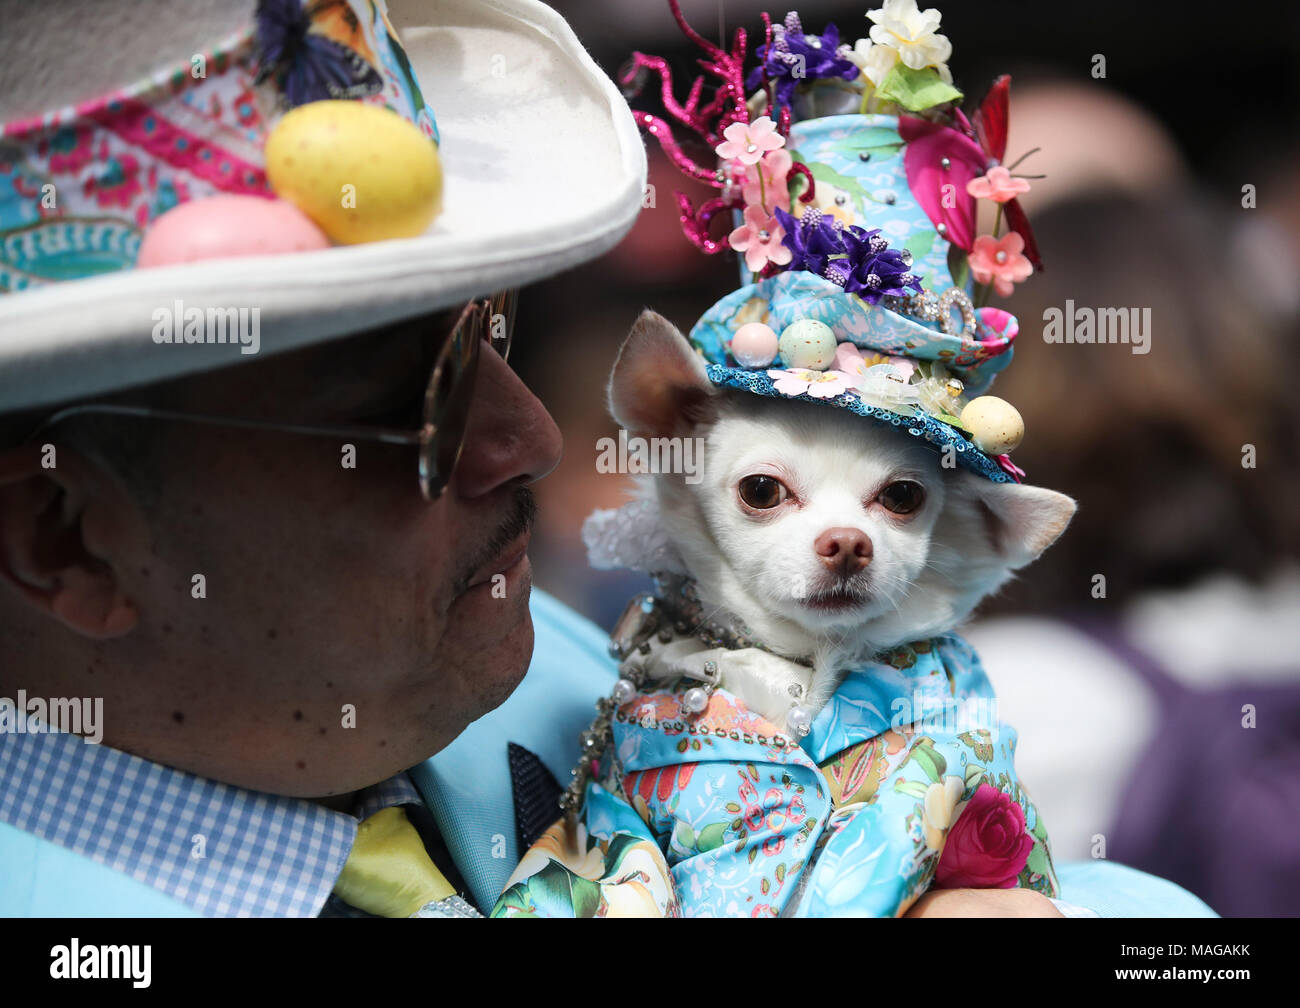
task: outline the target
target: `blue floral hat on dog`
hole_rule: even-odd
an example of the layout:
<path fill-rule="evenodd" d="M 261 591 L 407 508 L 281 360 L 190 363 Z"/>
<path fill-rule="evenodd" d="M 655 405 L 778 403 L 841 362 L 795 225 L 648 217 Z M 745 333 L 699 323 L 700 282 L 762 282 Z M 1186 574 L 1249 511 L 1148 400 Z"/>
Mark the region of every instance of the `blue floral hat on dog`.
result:
<path fill-rule="evenodd" d="M 1016 197 L 1030 188 L 1028 179 L 1005 166 L 1009 77 L 999 78 L 970 120 L 963 114 L 947 65 L 952 46 L 939 31 L 940 12 L 918 9 L 915 0 L 891 0 L 866 15 L 871 28 L 854 46 L 842 43 L 836 25 L 811 35 L 792 12 L 778 25 L 764 15 L 764 35 L 747 70 L 747 33 L 738 28 L 729 51 L 706 41 L 685 22 L 676 0 L 668 3 L 682 31 L 707 54 L 699 65 L 718 83 L 706 97 L 704 76 L 695 81 L 684 104 L 672 98 L 672 76 L 663 59 L 636 54 L 624 83 L 638 89 L 648 72 L 660 75 L 668 118 L 637 111 L 638 121 L 684 173 L 713 185 L 720 194 L 698 207 L 677 193 L 684 233 L 705 254 L 732 249 L 740 255 L 742 285 L 707 311 L 689 334 L 714 384 L 774 397 L 805 398 L 836 406 L 917 437 L 954 462 L 1001 483 L 1024 477 L 1008 456 L 1023 438 L 1023 420 L 1008 402 L 985 394 L 995 375 L 1010 362 L 1018 324 L 1012 315 L 986 303 L 993 293 L 1004 297 L 1041 265 L 1032 232 Z M 680 147 L 669 119 L 698 135 L 717 157 L 716 168 L 696 162 Z M 977 234 L 977 206 L 987 200 L 996 208 L 992 234 Z M 721 215 L 735 225 L 724 237 L 712 237 L 711 221 Z"/>

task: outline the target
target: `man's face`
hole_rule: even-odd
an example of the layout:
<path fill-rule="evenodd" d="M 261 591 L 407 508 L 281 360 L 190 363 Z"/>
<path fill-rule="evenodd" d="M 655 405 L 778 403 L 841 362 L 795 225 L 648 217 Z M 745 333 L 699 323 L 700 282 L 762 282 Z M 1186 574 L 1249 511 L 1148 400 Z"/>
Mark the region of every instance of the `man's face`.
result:
<path fill-rule="evenodd" d="M 497 354 L 483 347 L 461 463 L 442 497 L 431 505 L 420 496 L 414 448 L 163 421 L 131 420 L 134 424 L 165 424 L 154 462 L 160 478 L 153 494 L 102 492 L 103 503 L 88 504 L 82 526 L 136 610 L 139 622 L 125 634 L 102 641 L 79 638 L 32 652 L 67 656 L 69 667 L 53 674 L 68 691 L 86 663 L 85 689 L 104 696 L 105 742 L 158 761 L 254 789 L 311 797 L 348 792 L 418 763 L 450 742 L 468 723 L 502 703 L 525 673 L 532 651 L 527 545 L 532 499 L 525 487 L 558 464 L 561 437 L 551 418 Z M 166 398 L 186 411 L 302 422 L 347 422 L 387 414 L 420 397 L 431 363 L 427 348 L 440 340 L 448 322 L 443 316 L 419 332 L 359 338 L 185 381 Z M 33 667 L 25 680 L 2 684 L 35 692 L 51 677 Z M 47 617 L 36 632 L 74 634 Z M 205 597 L 195 598 L 196 575 L 202 575 Z"/>

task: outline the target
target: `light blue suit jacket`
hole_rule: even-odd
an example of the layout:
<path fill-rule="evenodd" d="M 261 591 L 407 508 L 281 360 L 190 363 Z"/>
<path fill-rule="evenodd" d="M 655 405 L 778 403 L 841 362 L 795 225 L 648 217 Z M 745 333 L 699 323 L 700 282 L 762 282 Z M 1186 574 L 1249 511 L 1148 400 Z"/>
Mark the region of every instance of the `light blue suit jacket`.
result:
<path fill-rule="evenodd" d="M 537 637 L 532 665 L 520 687 L 501 707 L 470 725 L 453 744 L 409 773 L 428 805 L 477 905 L 490 909 L 522 854 L 517 845 L 507 744 L 514 741 L 539 757 L 563 787 L 578 753 L 577 736 L 593 717 L 595 700 L 610 691 L 616 671 L 606 652 L 607 637 L 587 621 L 536 589 L 531 603 Z M 195 911 L 147 885 L 40 838 L 0 822 L 0 917 L 195 917 Z M 1057 866 L 1063 899 L 1109 916 L 1200 917 L 1215 916 L 1203 902 L 1173 884 L 1120 865 L 1096 862 Z"/>

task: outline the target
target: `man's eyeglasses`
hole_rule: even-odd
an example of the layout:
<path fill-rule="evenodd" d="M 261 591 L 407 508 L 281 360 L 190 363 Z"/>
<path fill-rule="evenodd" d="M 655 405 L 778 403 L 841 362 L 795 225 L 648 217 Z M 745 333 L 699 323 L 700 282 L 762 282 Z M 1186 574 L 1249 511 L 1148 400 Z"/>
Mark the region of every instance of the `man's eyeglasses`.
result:
<path fill-rule="evenodd" d="M 332 425 L 302 425 L 255 419 L 214 416 L 111 403 L 76 405 L 62 409 L 46 418 L 32 435 L 71 417 L 88 414 L 132 416 L 260 430 L 418 447 L 418 481 L 425 500 L 435 501 L 446 488 L 461 454 L 474 392 L 480 349 L 486 341 L 505 359 L 509 359 L 517 302 L 517 291 L 509 290 L 490 297 L 468 301 L 441 345 L 424 391 L 419 430 L 354 424 Z"/>

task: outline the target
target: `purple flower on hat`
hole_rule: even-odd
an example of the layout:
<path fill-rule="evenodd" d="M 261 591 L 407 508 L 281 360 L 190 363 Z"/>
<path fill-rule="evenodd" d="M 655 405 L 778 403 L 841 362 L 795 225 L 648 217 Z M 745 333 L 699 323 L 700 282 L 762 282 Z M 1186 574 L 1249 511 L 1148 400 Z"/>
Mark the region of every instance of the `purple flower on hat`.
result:
<path fill-rule="evenodd" d="M 318 100 L 337 99 L 353 99 L 381 92 L 383 81 L 376 69 L 357 52 L 343 44 L 311 31 L 313 17 L 302 0 L 259 0 L 256 11 L 256 29 L 258 72 L 255 84 L 272 77 L 290 107 Z"/>
<path fill-rule="evenodd" d="M 867 230 L 855 225 L 843 228 L 831 217 L 809 208 L 798 221 L 778 207 L 774 212 L 785 233 L 783 243 L 792 251 L 788 269 L 812 272 L 827 279 L 871 304 L 877 304 L 883 295 L 905 295 L 908 288 L 921 291 L 920 278 L 910 272 L 911 255 L 901 250 L 891 249 L 878 230 Z"/>
<path fill-rule="evenodd" d="M 783 25 L 772 25 L 772 43 L 757 47 L 756 53 L 763 62 L 752 71 L 745 83 L 748 90 L 757 87 L 764 77 L 776 82 L 776 106 L 788 106 L 796 85 L 804 81 L 832 78 L 855 79 L 860 71 L 848 56 L 849 48 L 840 44 L 839 32 L 834 24 L 828 24 L 822 35 L 805 34 L 798 15 L 790 11 Z"/>
<path fill-rule="evenodd" d="M 785 232 L 783 243 L 790 249 L 792 257 L 787 269 L 808 271 L 821 275 L 825 272 L 832 256 L 842 256 L 845 251 L 842 234 L 833 217 L 825 215 L 813 208 L 807 208 L 799 219 L 777 206 L 774 214 Z"/>
<path fill-rule="evenodd" d="M 922 289 L 918 278 L 910 272 L 911 255 L 903 251 L 889 248 L 887 241 L 881 237 L 878 229 L 868 231 L 856 226 L 851 226 L 845 230 L 844 240 L 847 254 L 844 263 L 850 264 L 843 285 L 846 291 L 856 294 L 869 304 L 877 304 L 883 295 L 904 296 L 908 287 L 918 292 Z"/>

